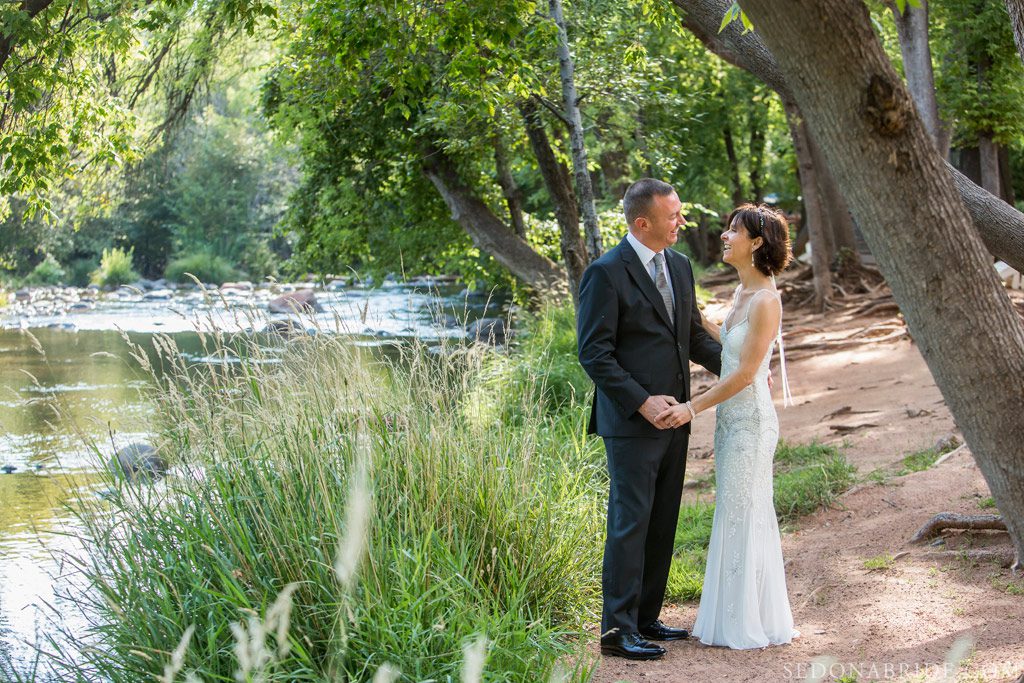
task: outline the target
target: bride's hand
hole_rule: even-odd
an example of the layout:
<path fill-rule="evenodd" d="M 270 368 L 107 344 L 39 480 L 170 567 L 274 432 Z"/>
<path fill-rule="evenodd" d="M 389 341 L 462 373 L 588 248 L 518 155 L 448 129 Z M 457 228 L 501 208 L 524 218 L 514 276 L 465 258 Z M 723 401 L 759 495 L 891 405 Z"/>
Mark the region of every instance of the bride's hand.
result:
<path fill-rule="evenodd" d="M 685 404 L 679 404 L 671 407 L 660 413 L 656 418 L 656 422 L 670 428 L 676 428 L 684 426 L 691 421 L 692 416 Z"/>

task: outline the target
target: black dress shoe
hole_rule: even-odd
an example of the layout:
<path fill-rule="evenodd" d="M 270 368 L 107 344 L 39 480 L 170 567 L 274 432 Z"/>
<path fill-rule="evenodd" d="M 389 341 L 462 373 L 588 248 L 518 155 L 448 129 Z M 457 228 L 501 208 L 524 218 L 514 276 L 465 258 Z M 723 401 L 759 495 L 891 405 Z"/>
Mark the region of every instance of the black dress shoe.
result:
<path fill-rule="evenodd" d="M 601 650 L 602 654 L 622 657 L 635 660 L 652 660 L 665 656 L 666 650 L 642 639 L 639 633 L 633 632 L 615 632 L 601 637 Z"/>
<path fill-rule="evenodd" d="M 689 632 L 685 629 L 680 629 L 669 627 L 664 624 L 659 620 L 656 620 L 648 625 L 639 629 L 640 635 L 651 640 L 665 641 L 684 640 L 689 637 Z"/>

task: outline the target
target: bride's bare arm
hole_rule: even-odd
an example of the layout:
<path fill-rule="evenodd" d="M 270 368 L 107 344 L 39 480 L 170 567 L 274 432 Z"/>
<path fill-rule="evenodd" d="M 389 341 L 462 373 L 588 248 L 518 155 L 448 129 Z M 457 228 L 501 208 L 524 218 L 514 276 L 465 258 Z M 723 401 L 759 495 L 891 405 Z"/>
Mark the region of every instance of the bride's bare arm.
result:
<path fill-rule="evenodd" d="M 705 315 L 703 309 L 699 309 L 701 317 L 701 325 L 703 328 L 716 342 L 721 343 L 720 332 L 720 326 L 709 320 Z"/>
<path fill-rule="evenodd" d="M 724 377 L 707 391 L 692 398 L 690 402 L 695 412 L 702 412 L 730 398 L 753 383 L 758 369 L 777 333 L 781 317 L 781 306 L 775 297 L 760 297 L 751 302 L 748 320 L 749 329 L 740 353 L 740 363 L 736 370 Z M 670 408 L 657 417 L 658 422 L 664 421 L 669 426 L 679 426 L 688 422 L 691 416 L 685 404 L 679 404 Z M 684 418 L 679 424 L 679 418 Z"/>

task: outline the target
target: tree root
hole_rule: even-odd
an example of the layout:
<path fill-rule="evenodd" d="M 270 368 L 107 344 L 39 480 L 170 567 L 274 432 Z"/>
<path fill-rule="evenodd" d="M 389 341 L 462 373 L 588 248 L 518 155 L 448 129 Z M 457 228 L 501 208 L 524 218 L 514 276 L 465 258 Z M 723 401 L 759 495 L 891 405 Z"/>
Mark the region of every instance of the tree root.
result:
<path fill-rule="evenodd" d="M 935 560 L 948 560 L 965 559 L 976 562 L 997 562 L 1001 568 L 1012 568 L 1016 561 L 1016 554 L 1012 548 L 994 548 L 990 549 L 930 551 L 922 553 L 919 558 Z"/>
<path fill-rule="evenodd" d="M 922 526 L 911 539 L 910 543 L 920 543 L 938 536 L 944 529 L 993 530 L 1007 531 L 1001 515 L 967 515 L 958 513 L 944 512 L 937 514 Z"/>

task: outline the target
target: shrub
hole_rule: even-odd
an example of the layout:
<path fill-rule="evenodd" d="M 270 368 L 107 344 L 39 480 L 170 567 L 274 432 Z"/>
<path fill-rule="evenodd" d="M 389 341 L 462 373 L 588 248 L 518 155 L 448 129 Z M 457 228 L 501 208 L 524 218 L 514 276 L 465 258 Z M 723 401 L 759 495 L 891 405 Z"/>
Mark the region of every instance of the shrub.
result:
<path fill-rule="evenodd" d="M 177 257 L 168 264 L 164 276 L 169 280 L 180 283 L 191 283 L 194 281 L 187 275 L 191 274 L 203 283 L 218 284 L 237 279 L 239 274 L 226 259 L 207 252 L 203 251 Z"/>
<path fill-rule="evenodd" d="M 335 335 L 320 335 L 269 354 L 252 342 L 207 340 L 209 355 L 238 361 L 196 372 L 169 337 L 160 337 L 157 383 L 162 449 L 184 465 L 163 494 L 142 496 L 131 484 L 115 483 L 101 515 L 86 508 L 81 516 L 91 548 L 86 572 L 97 590 L 83 597 L 96 619 L 76 670 L 113 683 L 157 678 L 188 627 L 197 629 L 184 655 L 184 667 L 204 680 L 231 680 L 237 673 L 232 637 L 250 617 L 261 618 L 287 586 L 291 598 L 290 627 L 272 647 L 273 659 L 247 680 L 312 681 L 369 680 L 385 661 L 396 665 L 405 680 L 457 680 L 465 645 L 483 633 L 490 642 L 485 669 L 504 682 L 546 680 L 555 664 L 586 658 L 582 628 L 598 608 L 604 489 L 598 441 L 582 439 L 584 410 L 548 414 L 540 408 L 541 377 L 524 378 L 519 388 L 523 403 L 517 422 L 475 422 L 467 405 L 495 352 L 477 347 L 403 348 L 397 360 L 367 362 L 364 351 Z M 372 493 L 364 560 L 349 542 L 361 525 L 349 521 L 365 465 Z M 340 582 L 333 565 L 338 560 L 358 568 L 351 582 Z M 569 680 L 581 680 L 589 674 L 582 665 Z"/>
<path fill-rule="evenodd" d="M 116 287 L 138 281 L 139 275 L 133 269 L 133 249 L 125 250 L 121 248 L 103 249 L 99 268 L 92 273 L 90 279 L 92 283 L 101 286 Z"/>
<path fill-rule="evenodd" d="M 67 276 L 67 282 L 72 285 L 78 287 L 84 287 L 90 284 L 91 279 L 91 275 L 97 268 L 95 260 L 91 258 L 80 258 L 72 260 L 66 267 Z"/>
<path fill-rule="evenodd" d="M 47 254 L 44 260 L 39 263 L 35 267 L 23 280 L 23 284 L 30 286 L 58 285 L 65 281 L 66 277 L 65 271 L 51 254 Z"/>

